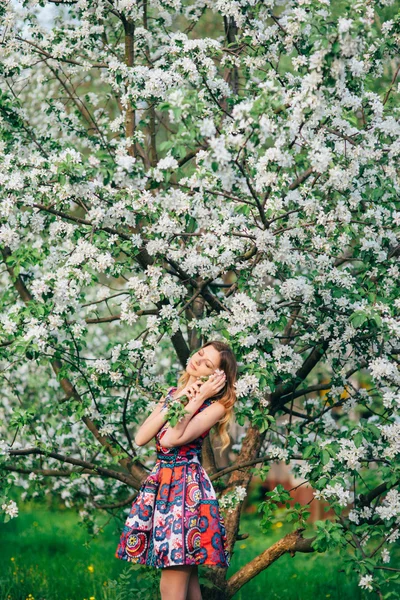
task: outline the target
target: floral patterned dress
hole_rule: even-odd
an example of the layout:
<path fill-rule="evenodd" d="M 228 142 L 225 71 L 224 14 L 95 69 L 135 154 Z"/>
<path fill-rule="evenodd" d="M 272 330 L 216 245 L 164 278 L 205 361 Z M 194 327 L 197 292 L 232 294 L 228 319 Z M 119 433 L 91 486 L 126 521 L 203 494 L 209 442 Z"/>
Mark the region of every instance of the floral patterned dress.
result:
<path fill-rule="evenodd" d="M 199 459 L 203 440 L 208 434 L 210 429 L 188 444 L 173 448 L 163 448 L 159 442 L 169 426 L 166 422 L 156 435 L 157 461 L 146 479 L 142 484 L 129 512 L 115 554 L 117 558 L 131 562 L 161 568 L 177 565 L 211 565 L 229 568 L 229 553 L 226 549 L 226 535 L 224 522 L 213 486 Z M 208 398 L 195 414 L 202 411 L 212 403 Z M 170 388 L 167 396 L 177 388 Z"/>

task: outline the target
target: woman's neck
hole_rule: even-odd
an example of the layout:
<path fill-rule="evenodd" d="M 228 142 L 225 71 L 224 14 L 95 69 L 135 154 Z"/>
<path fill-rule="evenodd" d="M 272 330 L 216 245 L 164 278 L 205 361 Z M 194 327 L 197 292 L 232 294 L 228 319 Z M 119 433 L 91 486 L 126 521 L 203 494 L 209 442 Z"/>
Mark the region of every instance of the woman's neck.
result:
<path fill-rule="evenodd" d="M 192 384 L 196 381 L 197 381 L 198 377 L 193 375 L 190 375 L 188 382 L 187 381 L 186 386 L 188 386 Z"/>

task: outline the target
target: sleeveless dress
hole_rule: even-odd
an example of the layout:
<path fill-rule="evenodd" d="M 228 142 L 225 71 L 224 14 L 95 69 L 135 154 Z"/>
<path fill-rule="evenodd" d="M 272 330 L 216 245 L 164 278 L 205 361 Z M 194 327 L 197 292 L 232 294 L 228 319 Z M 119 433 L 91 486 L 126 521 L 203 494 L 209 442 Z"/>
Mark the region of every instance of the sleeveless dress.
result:
<path fill-rule="evenodd" d="M 117 558 L 130 562 L 160 568 L 179 565 L 211 565 L 229 568 L 230 556 L 226 548 L 227 544 L 225 526 L 213 486 L 199 459 L 203 441 L 210 430 L 205 431 L 201 436 L 191 442 L 175 448 L 163 448 L 159 442 L 169 426 L 166 422 L 156 435 L 157 460 L 152 470 L 141 486 L 129 512 L 115 554 Z M 194 414 L 199 413 L 212 403 L 208 398 Z M 169 395 L 178 388 L 174 387 L 169 390 L 165 400 L 167 402 Z"/>

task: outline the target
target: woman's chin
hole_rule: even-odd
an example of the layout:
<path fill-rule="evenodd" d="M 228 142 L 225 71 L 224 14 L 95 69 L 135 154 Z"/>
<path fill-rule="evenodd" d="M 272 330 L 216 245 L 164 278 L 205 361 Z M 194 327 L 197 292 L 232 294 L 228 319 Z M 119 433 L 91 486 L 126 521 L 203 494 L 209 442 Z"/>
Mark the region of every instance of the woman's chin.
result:
<path fill-rule="evenodd" d="M 187 367 L 186 370 L 187 373 L 192 376 L 197 377 L 199 376 L 198 371 L 196 371 L 193 369 L 189 367 Z"/>

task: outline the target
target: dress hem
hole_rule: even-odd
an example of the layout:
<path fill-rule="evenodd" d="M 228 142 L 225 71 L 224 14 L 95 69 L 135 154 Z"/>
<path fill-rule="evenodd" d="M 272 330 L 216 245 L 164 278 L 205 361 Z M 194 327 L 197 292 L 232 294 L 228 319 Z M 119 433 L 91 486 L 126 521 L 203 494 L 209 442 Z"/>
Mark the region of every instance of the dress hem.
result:
<path fill-rule="evenodd" d="M 122 557 L 115 555 L 114 556 L 120 560 L 122 560 L 143 566 L 148 566 L 156 568 L 162 568 L 174 566 L 211 566 L 228 569 L 231 565 L 229 564 L 222 565 L 218 563 L 207 561 L 200 563 L 170 563 L 161 565 L 157 565 L 138 561 L 130 560 L 126 557 Z"/>

